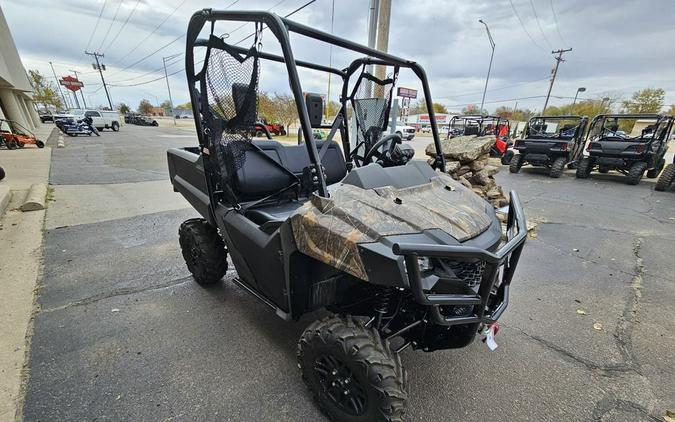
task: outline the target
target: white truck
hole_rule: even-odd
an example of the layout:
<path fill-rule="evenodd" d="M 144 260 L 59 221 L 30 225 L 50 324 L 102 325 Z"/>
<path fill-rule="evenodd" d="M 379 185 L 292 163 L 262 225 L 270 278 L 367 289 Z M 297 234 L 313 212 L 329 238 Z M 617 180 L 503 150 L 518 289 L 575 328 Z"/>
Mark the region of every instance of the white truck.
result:
<path fill-rule="evenodd" d="M 71 109 L 65 114 L 59 114 L 54 116 L 55 119 L 72 119 L 76 121 L 81 120 L 85 117 L 91 117 L 93 122 L 93 126 L 97 128 L 100 132 L 104 129 L 111 129 L 114 131 L 118 131 L 120 127 L 120 120 L 121 122 L 120 114 L 116 111 L 111 111 L 87 109 Z"/>
<path fill-rule="evenodd" d="M 416 132 L 416 128 L 412 127 L 413 126 L 401 125 L 396 125 L 396 128 L 395 133 L 399 135 L 400 136 L 402 140 L 406 140 L 408 141 L 412 140 L 415 136 Z"/>

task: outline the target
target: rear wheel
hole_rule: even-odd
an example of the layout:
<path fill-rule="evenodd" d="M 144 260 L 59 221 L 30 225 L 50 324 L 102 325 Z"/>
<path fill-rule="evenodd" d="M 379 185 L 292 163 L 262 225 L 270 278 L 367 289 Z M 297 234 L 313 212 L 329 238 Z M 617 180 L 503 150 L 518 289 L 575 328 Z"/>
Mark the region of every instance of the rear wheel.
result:
<path fill-rule="evenodd" d="M 45 145 L 43 141 L 39 140 L 36 140 L 36 146 L 39 148 L 44 148 Z"/>
<path fill-rule="evenodd" d="M 646 176 L 647 178 L 652 179 L 657 178 L 665 166 L 665 160 L 663 157 L 660 161 L 659 159 L 658 165 L 654 168 L 650 170 L 647 171 Z"/>
<path fill-rule="evenodd" d="M 10 141 L 6 143 L 6 145 L 9 150 L 13 150 L 17 148 L 17 143 L 14 141 Z"/>
<path fill-rule="evenodd" d="M 658 180 L 655 187 L 655 190 L 660 191 L 664 191 L 670 188 L 671 184 L 675 181 L 675 164 L 668 164 L 665 168 Z"/>
<path fill-rule="evenodd" d="M 508 150 L 502 155 L 501 160 L 501 164 L 504 165 L 509 165 L 514 155 L 514 151 L 510 150 Z"/>
<path fill-rule="evenodd" d="M 222 279 L 227 270 L 227 253 L 222 239 L 215 228 L 209 224 L 204 219 L 198 218 L 188 220 L 182 223 L 179 229 L 179 242 L 181 247 L 181 251 L 190 272 L 198 283 L 204 285 L 215 283 Z"/>
<path fill-rule="evenodd" d="M 567 159 L 564 157 L 558 157 L 552 163 L 550 171 L 549 176 L 553 178 L 559 178 L 563 173 L 564 169 Z"/>
<path fill-rule="evenodd" d="M 644 173 L 648 167 L 646 163 L 642 162 L 635 162 L 631 167 L 628 173 L 627 178 L 627 184 L 632 185 L 637 185 L 642 178 Z"/>
<path fill-rule="evenodd" d="M 515 154 L 510 161 L 509 168 L 510 173 L 518 173 L 520 170 L 522 166 L 523 159 L 523 155 L 519 154 Z"/>
<path fill-rule="evenodd" d="M 592 163 L 590 159 L 591 158 L 585 157 L 579 161 L 576 171 L 576 177 L 581 179 L 585 179 L 589 177 L 591 172 L 592 167 Z"/>
<path fill-rule="evenodd" d="M 22 142 L 16 142 L 17 147 L 20 148 L 24 148 L 25 146 L 26 145 Z"/>
<path fill-rule="evenodd" d="M 403 421 L 407 396 L 404 383 L 405 375 L 400 360 L 382 340 L 376 331 L 349 317 L 332 316 L 312 323 L 304 332 L 298 343 L 297 358 L 304 381 L 312 392 L 322 411 L 333 421 Z"/>
<path fill-rule="evenodd" d="M 112 130 L 116 132 L 119 131 L 119 123 L 117 122 L 113 122 L 111 126 Z"/>
<path fill-rule="evenodd" d="M 0 169 L 0 180 L 4 179 L 5 175 L 5 172 L 3 168 L 1 166 Z"/>
<path fill-rule="evenodd" d="M 602 174 L 606 174 L 610 171 L 608 167 L 600 166 L 598 170 L 598 172 Z"/>

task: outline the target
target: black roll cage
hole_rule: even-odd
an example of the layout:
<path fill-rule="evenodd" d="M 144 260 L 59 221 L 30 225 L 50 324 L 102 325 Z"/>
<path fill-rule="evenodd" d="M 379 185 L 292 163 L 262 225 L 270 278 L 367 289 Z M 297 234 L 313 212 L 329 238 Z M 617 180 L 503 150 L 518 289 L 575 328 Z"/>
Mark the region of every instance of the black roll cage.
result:
<path fill-rule="evenodd" d="M 570 139 L 576 139 L 583 140 L 584 138 L 586 128 L 588 124 L 588 116 L 570 115 L 555 115 L 553 116 L 534 116 L 529 119 L 525 128 L 524 129 L 522 138 L 525 139 L 530 136 L 530 128 L 533 122 L 537 121 L 541 121 L 545 122 L 559 120 L 557 121 L 568 120 L 576 120 L 579 122 L 576 126 L 575 135 Z M 546 139 L 550 137 L 546 137 L 542 139 Z"/>
<path fill-rule="evenodd" d="M 220 11 L 209 9 L 203 9 L 194 13 L 189 22 L 186 40 L 185 65 L 195 123 L 202 152 L 209 144 L 205 139 L 209 135 L 202 123 L 197 95 L 191 81 L 195 80 L 194 46 L 205 46 L 208 40 L 197 39 L 207 21 L 212 25 L 221 20 L 257 23 L 267 26 L 278 41 L 282 51 L 282 56 L 258 51 L 258 58 L 285 63 L 290 86 L 296 105 L 302 133 L 310 160 L 317 173 L 318 179 L 318 194 L 323 197 L 329 197 L 319 154 L 312 133 L 312 128 L 298 73 L 298 66 L 314 70 L 331 73 L 341 77 L 343 82 L 340 112 L 343 123 L 347 122 L 347 92 L 349 79 L 362 65 L 382 65 L 411 69 L 420 80 L 422 84 L 436 150 L 436 155 L 433 167 L 445 172 L 445 163 L 433 106 L 432 97 L 425 71 L 418 63 L 397 57 L 307 26 L 265 11 Z M 341 70 L 320 64 L 295 59 L 291 46 L 289 34 L 291 32 L 362 54 L 367 56 L 355 60 L 346 68 Z M 345 130 L 342 137 L 345 159 L 350 161 L 349 131 Z M 215 190 L 209 176 L 207 182 L 211 196 Z M 205 166 L 211 166 L 208 154 L 203 154 Z M 235 46 L 230 46 L 243 54 L 248 49 Z"/>
<path fill-rule="evenodd" d="M 608 119 L 627 120 L 654 120 L 655 130 L 665 122 L 666 128 L 663 134 L 663 139 L 657 139 L 655 135 L 647 139 L 646 146 L 646 150 L 649 151 L 654 141 L 663 141 L 661 148 L 666 149 L 675 121 L 675 117 L 653 113 L 645 113 L 641 114 L 601 114 L 594 117 L 591 122 L 586 136 L 587 140 L 590 140 L 595 127 L 599 122 L 603 128 L 605 123 Z M 629 138 L 628 140 L 636 141 L 644 138 L 644 136 L 636 138 Z M 607 137 L 601 135 L 599 139 L 594 140 L 595 143 Z"/>

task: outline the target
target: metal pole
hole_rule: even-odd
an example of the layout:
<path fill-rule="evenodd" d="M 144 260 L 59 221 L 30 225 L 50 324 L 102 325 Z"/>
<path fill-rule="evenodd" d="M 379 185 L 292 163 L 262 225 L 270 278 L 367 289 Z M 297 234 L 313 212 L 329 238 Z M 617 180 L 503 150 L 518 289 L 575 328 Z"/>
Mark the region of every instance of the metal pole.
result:
<path fill-rule="evenodd" d="M 94 56 L 96 62 L 96 66 L 99 71 L 104 89 L 106 94 L 110 109 L 113 110 L 112 102 L 106 85 L 102 71 L 102 69 L 98 59 L 100 57 L 104 58 L 104 54 L 100 54 L 96 52 L 90 53 L 85 51 L 85 54 L 89 55 Z"/>
<path fill-rule="evenodd" d="M 556 62 L 551 80 L 546 98 L 545 103 L 543 110 L 541 114 L 544 115 L 547 107 L 552 89 L 555 79 L 557 75 L 558 68 L 560 63 L 564 61 L 562 58 L 562 54 L 566 52 L 572 51 L 572 47 L 568 49 L 560 49 L 552 52 L 552 54 L 559 54 L 555 58 Z"/>
<path fill-rule="evenodd" d="M 50 61 L 49 63 L 53 73 L 60 95 L 64 105 L 64 107 L 67 107 L 68 106 L 64 95 L 61 89 L 61 86 L 58 78 L 56 75 L 52 62 Z"/>
<path fill-rule="evenodd" d="M 576 92 L 572 106 L 573 104 L 573 107 L 576 103 L 579 92 L 585 92 L 586 90 L 586 88 L 584 87 L 579 87 Z"/>
<path fill-rule="evenodd" d="M 171 110 L 171 114 L 174 122 L 174 127 L 176 124 L 174 112 L 174 108 L 170 88 L 167 71 L 166 66 L 166 61 L 167 57 L 162 57 L 165 75 L 165 78 L 167 86 L 168 91 Z"/>
<path fill-rule="evenodd" d="M 328 71 L 328 81 L 326 101 L 326 105 L 325 106 L 327 112 L 328 106 L 330 103 L 331 79 L 332 73 Z M 331 19 L 331 24 L 330 33 L 333 34 L 334 28 L 334 18 L 335 4 L 335 0 L 332 0 Z M 329 47 L 329 67 L 332 67 L 332 43 Z M 329 116 L 332 117 L 334 116 Z"/>
<path fill-rule="evenodd" d="M 491 67 L 493 62 L 493 58 L 496 44 L 494 42 L 488 26 L 482 19 L 478 21 L 485 26 L 491 47 L 491 53 L 488 71 L 485 83 L 480 109 L 479 111 L 482 116 L 483 113 L 483 108 L 488 84 L 491 71 Z"/>
<path fill-rule="evenodd" d="M 82 88 L 80 88 L 79 91 L 81 95 L 85 110 L 87 108 L 88 108 L 86 103 Z M 79 81 L 78 72 L 75 70 L 69 70 L 72 71 L 75 75 L 76 79 L 78 79 Z"/>

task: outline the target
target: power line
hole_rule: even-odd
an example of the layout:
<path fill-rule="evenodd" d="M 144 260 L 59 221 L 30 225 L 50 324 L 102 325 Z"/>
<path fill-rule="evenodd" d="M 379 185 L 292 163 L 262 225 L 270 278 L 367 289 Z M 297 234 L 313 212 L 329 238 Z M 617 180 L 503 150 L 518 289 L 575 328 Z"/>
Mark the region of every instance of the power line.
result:
<path fill-rule="evenodd" d="M 151 53 L 134 62 L 118 71 L 111 75 L 112 76 L 116 75 L 142 62 L 146 60 L 155 54 L 179 40 L 187 34 L 181 34 L 168 43 L 157 49 Z"/>
<path fill-rule="evenodd" d="M 140 75 L 129 78 L 111 82 L 113 84 L 117 84 L 122 82 L 126 82 L 134 80 L 139 79 L 146 76 L 158 73 L 164 70 L 164 66 L 163 66 L 159 68 L 148 72 L 146 72 Z M 179 53 L 179 54 L 167 60 L 167 62 L 180 58 L 180 56 L 184 53 Z M 178 63 L 176 62 L 172 63 L 168 64 L 171 65 Z"/>
<path fill-rule="evenodd" d="M 117 39 L 120 35 L 132 16 L 135 12 L 141 0 L 137 0 L 134 6 L 124 22 L 118 31 L 108 45 L 106 46 L 104 51 L 107 51 Z"/>
<path fill-rule="evenodd" d="M 517 11 L 513 2 L 513 0 L 509 0 L 509 2 L 515 15 L 520 23 L 521 27 L 533 44 L 535 44 L 538 48 L 543 49 L 543 47 L 537 43 L 529 32 L 526 28 L 520 16 Z"/>
<path fill-rule="evenodd" d="M 173 15 L 180 7 L 184 5 L 187 0 L 182 0 L 180 4 L 173 9 L 147 36 L 142 40 L 138 43 L 122 57 L 117 60 L 117 62 L 120 62 L 130 55 L 135 51 L 146 41 L 165 23 L 166 23 L 169 18 L 173 16 Z"/>
<path fill-rule="evenodd" d="M 313 3 L 317 1 L 315 0 L 311 0 L 297 8 L 291 12 L 285 15 L 284 14 L 284 18 L 287 18 L 300 11 L 307 7 Z M 252 33 L 248 36 L 242 39 L 233 45 L 236 45 L 250 38 L 255 35 L 255 31 L 254 33 Z M 263 29 L 265 28 L 264 26 Z"/>
<path fill-rule="evenodd" d="M 112 20 L 109 26 L 99 47 L 99 50 L 101 50 L 107 39 L 113 26 L 116 21 L 120 8 L 123 2 L 123 0 L 119 0 L 118 5 L 116 9 Z"/>
<path fill-rule="evenodd" d="M 132 84 L 116 85 L 110 84 L 110 86 L 119 87 L 132 87 L 139 86 L 151 83 L 162 80 L 166 78 L 168 78 L 168 76 L 172 76 L 184 71 L 186 69 L 182 68 L 165 76 L 163 76 L 147 81 Z"/>
<path fill-rule="evenodd" d="M 550 4 L 553 17 L 557 33 L 563 43 L 569 45 L 565 39 L 562 35 L 560 31 L 557 15 L 557 14 L 554 7 L 553 0 L 550 0 Z"/>
<path fill-rule="evenodd" d="M 99 24 L 102 15 L 106 5 L 107 1 L 108 0 L 104 0 L 104 1 L 97 19 L 93 30 L 91 34 L 85 50 L 88 50 L 95 34 Z"/>
<path fill-rule="evenodd" d="M 567 52 L 572 51 L 572 47 L 568 49 L 560 49 L 552 52 L 552 54 L 558 54 L 555 58 L 556 62 L 553 72 L 545 103 L 542 111 L 542 115 L 545 113 L 554 82 L 558 72 L 559 64 L 564 61 L 562 55 Z"/>
<path fill-rule="evenodd" d="M 520 82 L 508 85 L 503 86 L 498 88 L 491 88 L 486 91 L 491 92 L 510 88 L 523 85 L 539 82 L 550 79 L 548 77 L 540 79 L 529 81 Z M 473 91 L 475 92 L 470 92 L 452 95 L 453 96 L 447 96 L 444 98 L 454 98 L 468 96 L 478 94 L 480 94 L 484 91 Z"/>
<path fill-rule="evenodd" d="M 542 36 L 545 41 L 549 46 L 549 47 L 553 48 L 552 44 L 550 42 L 546 36 L 544 32 L 537 14 L 535 6 L 533 0 L 530 0 L 530 4 L 535 18 L 536 23 Z"/>

